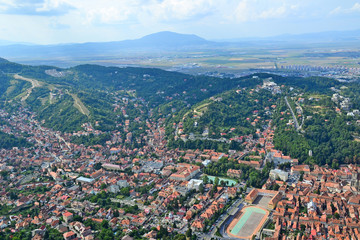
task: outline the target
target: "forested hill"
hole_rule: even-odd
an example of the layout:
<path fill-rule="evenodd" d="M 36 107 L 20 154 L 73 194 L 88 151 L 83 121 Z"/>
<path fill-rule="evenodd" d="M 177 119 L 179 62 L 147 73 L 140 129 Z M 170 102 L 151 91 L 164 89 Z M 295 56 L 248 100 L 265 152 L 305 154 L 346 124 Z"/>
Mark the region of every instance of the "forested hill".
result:
<path fill-rule="evenodd" d="M 44 120 L 44 126 L 63 131 L 75 131 L 80 130 L 83 123 L 90 122 L 100 130 L 109 131 L 115 129 L 116 124 L 122 124 L 127 117 L 130 121 L 139 115 L 146 116 L 150 108 L 155 108 L 178 100 L 178 109 L 186 106 L 190 106 L 219 93 L 241 86 L 254 86 L 262 81 L 258 79 L 253 79 L 252 76 L 235 79 L 225 79 L 202 76 L 195 76 L 149 68 L 129 68 L 108 67 L 93 65 L 82 65 L 67 69 L 62 69 L 49 66 L 28 66 L 10 62 L 2 59 L 0 63 L 1 84 L 0 93 L 1 104 L 18 103 L 28 106 L 37 113 L 39 120 Z M 131 99 L 124 103 L 124 99 Z M 165 110 L 164 114 L 169 114 Z"/>
<path fill-rule="evenodd" d="M 195 76 L 153 68 L 140 68 L 128 67 L 124 68 L 112 67 L 108 67 L 86 64 L 67 69 L 59 69 L 46 66 L 30 67 L 25 67 L 20 71 L 22 75 L 44 81 L 50 84 L 59 84 L 71 88 L 75 88 L 83 90 L 104 90 L 109 91 L 128 90 L 132 90 L 136 91 L 136 96 L 143 98 L 150 103 L 151 106 L 155 107 L 169 100 L 176 99 L 185 99 L 191 104 L 227 90 L 231 89 L 239 85 L 250 86 L 260 83 L 260 81 L 254 79 L 250 81 L 251 77 L 247 77 L 235 79 L 225 79 L 203 76 Z M 65 74 L 61 77 L 55 77 L 45 73 L 49 70 L 54 70 Z M 17 69 L 18 66 L 13 66 Z"/>
<path fill-rule="evenodd" d="M 132 132 L 135 138 L 146 133 L 147 126 L 146 122 L 164 118 L 169 146 L 189 148 L 212 148 L 226 152 L 229 148 L 241 149 L 240 145 L 230 139 L 249 134 L 253 134 L 259 129 L 266 127 L 271 119 L 276 127 L 275 146 L 286 154 L 299 158 L 301 162 L 330 163 L 335 157 L 339 163 L 359 158 L 359 143 L 355 141 L 360 135 L 359 127 L 356 123 L 358 116 L 350 116 L 352 111 L 360 108 L 360 88 L 358 83 L 341 83 L 333 79 L 317 77 L 308 78 L 288 77 L 266 74 L 255 74 L 240 78 L 226 79 L 203 76 L 196 76 L 150 68 L 137 68 L 131 67 L 123 68 L 94 65 L 82 65 L 66 69 L 49 66 L 28 66 L 10 62 L 0 58 L 0 106 L 8 110 L 15 109 L 18 104 L 28 107 L 35 112 L 38 119 L 46 127 L 65 132 L 82 131 L 87 125 L 103 132 L 98 143 L 108 139 L 108 132 L 118 130 L 124 137 L 127 132 Z M 295 110 L 300 104 L 304 112 L 298 113 L 303 132 L 299 132 L 287 125 L 291 119 L 284 101 L 286 95 Z M 275 94 L 262 86 L 267 80 L 276 83 L 280 91 Z M 182 132 L 197 140 L 184 142 L 179 138 L 175 141 L 175 136 L 180 137 Z M 349 109 L 340 109 L 342 99 L 350 99 Z M 339 94 L 339 102 L 332 101 L 332 94 Z M 313 156 L 308 156 L 309 149 L 313 151 Z M 223 138 L 226 140 L 218 142 L 217 138 Z M 88 139 L 90 145 L 94 139 Z M 274 115 L 270 110 L 274 109 Z"/>
<path fill-rule="evenodd" d="M 16 137 L 13 135 L 8 134 L 1 131 L 0 132 L 0 149 L 10 149 L 14 147 L 29 147 L 33 144 L 28 143 L 25 138 L 20 138 Z"/>
<path fill-rule="evenodd" d="M 178 108 L 189 106 L 212 96 L 239 86 L 254 86 L 262 81 L 258 79 L 253 79 L 252 76 L 235 79 L 225 79 L 202 76 L 193 76 L 180 73 L 148 68 L 127 68 L 107 67 L 95 65 L 82 65 L 67 69 L 62 69 L 49 66 L 27 66 L 1 60 L 0 65 L 1 82 L 0 97 L 2 104 L 17 103 L 28 106 L 37 113 L 39 120 L 44 120 L 44 126 L 63 131 L 75 131 L 80 130 L 83 123 L 91 123 L 101 130 L 108 131 L 115 129 L 116 124 L 122 124 L 127 117 L 130 121 L 138 117 L 147 117 L 148 110 L 175 101 L 179 102 Z M 123 99 L 131 99 L 129 101 Z"/>
<path fill-rule="evenodd" d="M 262 79 L 271 77 L 277 83 L 301 88 L 305 91 L 328 92 L 330 88 L 340 84 L 336 81 L 331 79 L 315 78 L 285 78 L 280 76 L 265 74 L 257 74 L 258 77 L 250 76 L 232 79 L 226 79 L 203 76 L 196 76 L 150 68 L 135 68 L 131 67 L 123 68 L 94 65 L 82 65 L 67 69 L 63 69 L 50 66 L 31 66 L 18 64 L 0 58 L 0 100 L 7 102 L 17 102 L 29 106 L 38 113 L 39 120 L 45 120 L 45 126 L 62 131 L 73 131 L 81 129 L 82 124 L 88 122 L 92 123 L 99 122 L 98 128 L 105 131 L 114 130 L 116 124 L 124 120 L 127 114 L 130 120 L 136 118 L 141 111 L 145 116 L 150 108 L 160 109 L 154 113 L 159 116 L 165 116 L 170 113 L 173 108 L 180 109 L 191 106 L 213 96 L 238 87 L 253 87 L 262 83 Z M 134 99 L 128 104 L 129 111 L 123 115 L 119 101 L 122 97 Z M 37 85 L 33 86 L 31 81 L 25 81 L 24 78 L 36 80 Z M 15 73 L 22 77 L 16 78 Z M 141 107 L 133 107 L 132 103 L 136 105 Z M 120 115 L 121 120 L 117 119 Z"/>

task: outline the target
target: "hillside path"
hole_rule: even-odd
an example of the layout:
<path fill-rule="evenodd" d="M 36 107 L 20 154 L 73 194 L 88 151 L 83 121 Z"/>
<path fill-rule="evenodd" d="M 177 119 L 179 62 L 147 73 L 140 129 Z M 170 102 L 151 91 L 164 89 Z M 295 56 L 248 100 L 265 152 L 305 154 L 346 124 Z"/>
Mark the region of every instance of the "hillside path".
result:
<path fill-rule="evenodd" d="M 76 109 L 77 108 L 83 115 L 89 116 L 90 112 L 87 108 L 77 96 L 76 94 L 71 94 L 69 93 L 72 97 L 74 101 L 74 105 Z"/>
<path fill-rule="evenodd" d="M 27 93 L 23 98 L 22 96 L 21 101 L 25 101 L 30 95 L 32 91 L 34 88 L 42 86 L 42 84 L 37 80 L 28 78 L 21 76 L 18 74 L 14 74 L 14 78 L 16 79 L 30 82 L 32 85 L 32 87 L 28 89 L 27 88 Z"/>

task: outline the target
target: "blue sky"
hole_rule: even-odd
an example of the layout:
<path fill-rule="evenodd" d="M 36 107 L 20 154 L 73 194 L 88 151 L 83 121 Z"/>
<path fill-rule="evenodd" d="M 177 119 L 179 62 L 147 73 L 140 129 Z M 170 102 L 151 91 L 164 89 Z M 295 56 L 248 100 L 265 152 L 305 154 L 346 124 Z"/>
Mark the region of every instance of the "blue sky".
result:
<path fill-rule="evenodd" d="M 138 38 L 148 34 L 160 31 L 176 31 L 174 32 L 196 34 L 207 39 L 223 39 L 272 36 L 286 34 L 296 34 L 337 30 L 351 30 L 360 29 L 360 0 L 220 0 L 0 0 L 0 39 L 13 41 L 38 43 L 42 44 L 57 43 L 107 41 L 113 41 Z"/>

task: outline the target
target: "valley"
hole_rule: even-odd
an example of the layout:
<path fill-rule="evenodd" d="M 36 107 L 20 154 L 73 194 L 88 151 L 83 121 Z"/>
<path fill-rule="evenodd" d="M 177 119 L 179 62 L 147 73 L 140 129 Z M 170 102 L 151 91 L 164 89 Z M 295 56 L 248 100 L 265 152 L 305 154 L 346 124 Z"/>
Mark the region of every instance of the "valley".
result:
<path fill-rule="evenodd" d="M 22 1 L 0 0 L 0 106 L 0 240 L 338 240 L 360 240 L 360 0 L 333 1 L 225 0 L 220 2 L 211 0 L 101 0 L 42 0 Z"/>
<path fill-rule="evenodd" d="M 16 214 L 15 227 L 26 222 L 25 230 L 14 231 L 17 236 L 28 237 L 31 229 L 37 229 L 43 224 L 49 224 L 47 232 L 62 238 L 71 233 L 81 237 L 92 236 L 120 239 L 128 235 L 137 239 L 153 234 L 170 240 L 189 235 L 193 239 L 229 238 L 226 223 L 233 220 L 232 214 L 240 214 L 246 205 L 259 206 L 249 199 L 255 191 L 261 199 L 264 190 L 277 197 L 278 209 L 259 201 L 272 215 L 266 221 L 283 221 L 277 214 L 285 200 L 281 200 L 283 192 L 291 195 L 294 188 L 300 188 L 311 176 L 310 171 L 330 167 L 339 173 L 357 171 L 353 166 L 360 163 L 360 144 L 357 140 L 360 130 L 359 82 L 340 82 L 334 79 L 321 77 L 287 77 L 266 73 L 259 73 L 237 78 L 222 78 L 206 76 L 197 76 L 151 68 L 122 68 L 93 65 L 81 65 L 65 69 L 48 66 L 36 66 L 22 65 L 3 60 L 0 63 L 0 101 L 0 146 L 7 146 L 0 153 L 2 191 L 7 189 L 8 193 L 1 201 L 2 220 Z M 358 183 L 346 179 L 342 190 L 351 189 L 356 194 Z M 338 218 L 349 220 L 346 213 L 339 212 Z M 285 236 L 286 232 L 275 229 L 274 235 Z M 333 236 L 326 228 L 321 228 L 324 235 Z M 322 194 L 326 191 L 322 188 L 313 190 Z M 0 231 L 0 237 L 8 237 L 7 233 Z M 351 209 L 347 203 L 343 203 L 343 209 Z M 325 190 L 336 194 L 329 185 Z M 300 211 L 298 218 L 308 216 Z M 274 174 L 281 174 L 274 180 Z M 46 221 L 38 216 L 46 216 Z"/>

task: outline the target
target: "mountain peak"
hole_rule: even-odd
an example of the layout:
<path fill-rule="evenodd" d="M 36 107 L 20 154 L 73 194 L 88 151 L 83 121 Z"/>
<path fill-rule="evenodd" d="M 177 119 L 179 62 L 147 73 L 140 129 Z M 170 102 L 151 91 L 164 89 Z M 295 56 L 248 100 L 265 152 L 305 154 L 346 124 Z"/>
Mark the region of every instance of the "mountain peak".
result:
<path fill-rule="evenodd" d="M 197 45 L 210 43 L 208 41 L 196 35 L 192 34 L 182 34 L 169 31 L 161 31 L 163 32 L 152 33 L 154 34 L 147 35 L 137 40 L 147 44 L 160 45 L 167 45 L 165 46 L 172 45 L 182 46 L 187 45 Z"/>

